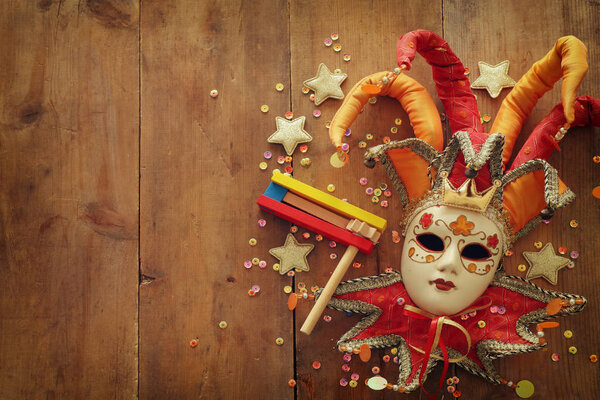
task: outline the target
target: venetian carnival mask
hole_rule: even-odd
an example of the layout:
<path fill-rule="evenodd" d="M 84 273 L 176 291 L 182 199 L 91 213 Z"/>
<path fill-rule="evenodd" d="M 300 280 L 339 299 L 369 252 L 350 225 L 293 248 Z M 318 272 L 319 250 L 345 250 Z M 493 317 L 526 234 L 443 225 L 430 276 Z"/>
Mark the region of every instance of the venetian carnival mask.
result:
<path fill-rule="evenodd" d="M 432 32 L 420 30 L 407 33 L 399 39 L 397 46 L 398 67 L 392 71 L 375 73 L 357 82 L 332 120 L 329 134 L 338 154 L 332 157 L 332 166 L 341 167 L 348 161 L 347 144 L 342 143 L 346 131 L 372 96 L 381 95 L 396 98 L 407 113 L 416 138 L 388 142 L 368 149 L 364 162 L 371 169 L 378 161 L 384 167 L 405 211 L 403 224 L 405 238 L 400 270 L 344 282 L 338 286 L 328 306 L 342 311 L 361 313 L 364 318 L 338 340 L 338 349 L 349 352 L 364 347 L 394 347 L 398 350 L 399 376 L 395 384 L 377 385 L 400 392 L 409 392 L 419 387 L 438 360 L 444 360 L 444 372 L 450 361 L 494 383 L 518 388 L 512 381 L 500 378 L 491 361 L 503 356 L 540 349 L 546 345 L 542 329 L 556 322 L 542 322 L 554 317 L 579 312 L 587 302 L 582 296 L 541 289 L 519 276 L 509 276 L 499 267 L 502 257 L 514 242 L 573 200 L 574 195 L 560 179 L 556 170 L 546 161 L 571 126 L 600 125 L 600 100 L 585 96 L 577 97 L 576 92 L 587 70 L 586 47 L 574 36 L 564 37 L 522 77 L 505 99 L 489 132 L 485 132 L 464 66 L 443 38 Z M 513 149 L 526 119 L 539 98 L 563 77 L 561 102 L 531 133 L 510 166 Z M 445 145 L 438 109 L 424 87 L 406 75 L 417 52 L 432 66 L 438 96 L 443 105 L 452 137 Z M 537 334 L 530 330 L 529 324 L 537 324 Z"/>
<path fill-rule="evenodd" d="M 492 281 L 502 255 L 503 238 L 500 229 L 489 219 L 479 212 L 442 205 L 429 207 L 415 215 L 407 227 L 401 262 L 401 273 L 406 290 L 416 305 L 422 309 L 436 315 L 454 315 L 465 309 L 481 296 Z"/>

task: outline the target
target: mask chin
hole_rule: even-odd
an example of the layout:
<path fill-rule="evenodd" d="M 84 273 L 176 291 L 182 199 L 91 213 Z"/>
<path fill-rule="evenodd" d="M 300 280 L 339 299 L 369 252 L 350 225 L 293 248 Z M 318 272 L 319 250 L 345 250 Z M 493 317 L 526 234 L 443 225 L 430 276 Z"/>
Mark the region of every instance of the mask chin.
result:
<path fill-rule="evenodd" d="M 412 301 L 420 308 L 436 315 L 453 315 L 465 310 L 483 294 L 493 279 L 496 270 L 502 256 L 502 235 L 496 225 L 482 213 L 448 206 L 433 206 L 420 211 L 408 225 L 402 254 L 401 268 L 404 285 Z"/>

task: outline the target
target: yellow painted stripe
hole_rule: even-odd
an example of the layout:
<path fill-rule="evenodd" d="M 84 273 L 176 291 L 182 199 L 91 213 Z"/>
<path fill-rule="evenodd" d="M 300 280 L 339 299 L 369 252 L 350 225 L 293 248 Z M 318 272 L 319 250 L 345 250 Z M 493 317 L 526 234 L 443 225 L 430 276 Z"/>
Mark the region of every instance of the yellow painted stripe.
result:
<path fill-rule="evenodd" d="M 290 177 L 279 172 L 275 171 L 272 176 L 272 181 L 286 188 L 292 192 L 306 199 L 314 202 L 332 211 L 349 218 L 357 219 L 366 223 L 383 233 L 387 225 L 387 221 L 380 217 L 317 189 L 311 186 Z"/>

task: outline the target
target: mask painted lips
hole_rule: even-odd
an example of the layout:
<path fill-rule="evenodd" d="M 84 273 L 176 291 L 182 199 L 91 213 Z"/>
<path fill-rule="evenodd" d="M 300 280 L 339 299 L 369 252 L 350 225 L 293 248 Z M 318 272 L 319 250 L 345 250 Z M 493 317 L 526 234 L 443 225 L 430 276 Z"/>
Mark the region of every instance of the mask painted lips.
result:
<path fill-rule="evenodd" d="M 455 287 L 454 283 L 451 281 L 446 281 L 440 278 L 430 282 L 433 284 L 435 284 L 436 288 L 443 291 L 448 291 Z"/>

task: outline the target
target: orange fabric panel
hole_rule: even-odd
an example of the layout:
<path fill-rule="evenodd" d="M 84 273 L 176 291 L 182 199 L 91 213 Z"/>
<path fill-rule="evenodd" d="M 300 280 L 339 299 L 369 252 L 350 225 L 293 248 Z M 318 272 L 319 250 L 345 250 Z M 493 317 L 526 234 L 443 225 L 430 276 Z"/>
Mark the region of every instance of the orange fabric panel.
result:
<path fill-rule="evenodd" d="M 440 152 L 443 147 L 443 138 L 440 118 L 432 98 L 423 86 L 413 79 L 403 74 L 399 74 L 391 85 L 386 85 L 380 95 L 395 97 L 406 111 L 408 115 L 416 137 L 426 141 Z M 388 73 L 384 71 L 373 74 L 364 78 L 357 83 L 346 96 L 341 106 L 336 113 L 331 123 L 329 134 L 332 143 L 337 147 L 341 146 L 346 129 L 350 127 L 371 96 L 361 89 L 363 85 L 368 84 L 375 85 Z"/>
<path fill-rule="evenodd" d="M 514 145 L 525 121 L 540 98 L 562 77 L 561 99 L 564 107 L 564 114 L 569 125 L 574 119 L 574 104 L 577 90 L 588 69 L 587 60 L 587 49 L 581 41 L 573 36 L 566 36 L 557 40 L 553 48 L 541 59 L 534 64 L 526 74 L 524 74 L 504 100 L 491 128 L 490 133 L 502 133 L 505 137 L 505 144 L 503 152 L 503 165 L 507 163 L 510 158 Z"/>
<path fill-rule="evenodd" d="M 509 212 L 511 225 L 513 226 L 513 232 L 517 232 L 523 228 L 525 224 L 540 213 L 547 206 L 544 196 L 544 172 L 539 169 L 518 178 L 504 187 L 503 194 L 503 204 L 505 209 Z"/>
<path fill-rule="evenodd" d="M 427 168 L 429 164 L 421 157 L 415 154 L 411 149 L 395 149 L 388 152 L 388 155 L 396 169 L 398 174 L 402 180 L 411 200 L 422 197 L 431 187 L 429 179 L 427 175 Z"/>

